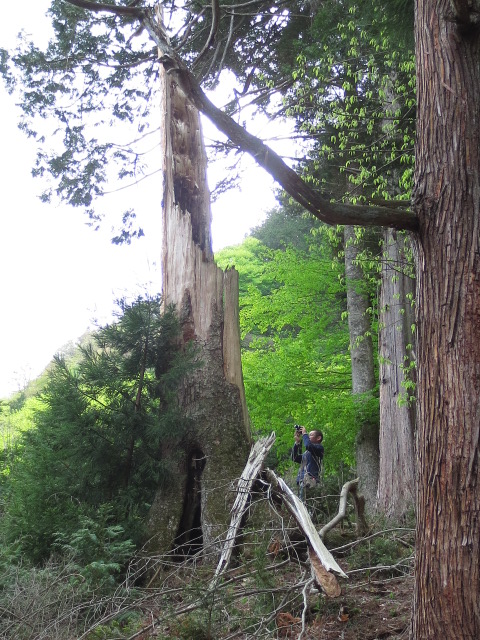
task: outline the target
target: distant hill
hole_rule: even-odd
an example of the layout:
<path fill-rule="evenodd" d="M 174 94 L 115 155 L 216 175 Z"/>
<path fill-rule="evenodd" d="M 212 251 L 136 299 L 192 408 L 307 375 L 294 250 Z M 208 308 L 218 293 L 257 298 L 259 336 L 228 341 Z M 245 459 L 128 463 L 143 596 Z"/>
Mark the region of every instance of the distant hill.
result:
<path fill-rule="evenodd" d="M 11 406 L 19 409 L 26 400 L 41 393 L 47 382 L 49 373 L 53 364 L 53 358 L 38 376 L 28 382 L 23 390 L 12 393 L 11 395 L 4 399 Z M 63 345 L 56 351 L 56 355 L 62 355 L 69 363 L 74 364 L 80 355 L 79 347 L 86 346 L 90 343 L 96 330 L 88 329 L 77 339 L 69 341 Z"/>

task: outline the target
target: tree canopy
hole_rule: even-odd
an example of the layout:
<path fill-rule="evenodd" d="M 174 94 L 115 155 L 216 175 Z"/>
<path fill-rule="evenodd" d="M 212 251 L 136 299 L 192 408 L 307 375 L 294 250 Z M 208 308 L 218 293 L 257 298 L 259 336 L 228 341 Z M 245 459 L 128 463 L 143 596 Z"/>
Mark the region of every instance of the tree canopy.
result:
<path fill-rule="evenodd" d="M 243 4 L 205 7 L 166 5 L 163 10 L 169 15 L 162 22 L 154 9 L 121 2 L 114 4 L 99 4 L 85 0 L 55 0 L 50 10 L 55 35 L 45 51 L 24 40 L 13 55 L 3 50 L 1 54 L 1 70 L 8 89 L 20 91 L 24 114 L 21 126 L 28 134 L 37 138 L 41 147 L 33 173 L 53 181 L 43 196 L 47 201 L 54 192 L 72 205 L 84 207 L 91 219 L 97 223 L 99 214 L 94 207 L 94 199 L 103 193 L 108 180 L 140 179 L 148 172 L 145 155 L 150 135 L 158 125 L 154 113 L 158 61 L 165 66 L 199 110 L 209 117 L 234 146 L 251 154 L 258 164 L 270 172 L 284 189 L 314 215 L 332 223 L 342 219 L 345 224 L 382 224 L 413 229 L 417 227 L 415 217 L 409 211 L 362 204 L 354 208 L 345 203 L 332 203 L 328 195 L 304 181 L 275 152 L 249 133 L 229 115 L 235 104 L 223 111 L 214 106 L 201 87 L 199 79 L 214 85 L 223 69 L 232 69 L 244 83 L 241 94 L 250 89 L 268 94 L 280 87 L 291 84 L 292 51 L 286 50 L 287 55 L 279 56 L 285 42 L 291 42 L 291 30 L 298 36 L 311 19 L 311 9 L 293 4 L 279 7 L 256 1 L 245 11 Z M 119 140 L 110 136 L 114 123 L 127 122 L 132 125 L 131 139 Z M 128 210 L 122 215 L 127 231 L 118 240 L 142 233 L 134 227 L 134 212 Z M 50 114 L 56 120 L 56 130 L 45 132 L 45 121 Z M 202 47 L 199 43 L 209 23 L 212 33 Z M 224 27 L 229 35 L 221 37 Z"/>
<path fill-rule="evenodd" d="M 304 424 L 310 429 L 320 428 L 324 431 L 326 452 L 325 467 L 327 474 L 336 473 L 342 465 L 353 465 L 355 436 L 361 413 L 368 414 L 371 421 L 378 422 L 378 399 L 371 398 L 365 403 L 354 402 L 351 393 L 351 376 L 348 328 L 345 320 L 346 300 L 343 263 L 335 259 L 327 236 L 314 221 L 293 216 L 287 206 L 271 212 L 263 225 L 254 231 L 254 235 L 265 238 L 266 244 L 249 237 L 239 247 L 226 248 L 217 254 L 217 262 L 223 267 L 233 264 L 240 274 L 240 321 L 242 341 L 242 363 L 249 413 L 255 433 L 265 435 L 273 431 L 277 433 L 276 449 L 278 460 L 282 467 L 288 466 L 294 423 Z M 286 233 L 284 246 L 277 247 L 282 237 L 282 228 Z M 270 238 L 276 248 L 267 246 Z"/>

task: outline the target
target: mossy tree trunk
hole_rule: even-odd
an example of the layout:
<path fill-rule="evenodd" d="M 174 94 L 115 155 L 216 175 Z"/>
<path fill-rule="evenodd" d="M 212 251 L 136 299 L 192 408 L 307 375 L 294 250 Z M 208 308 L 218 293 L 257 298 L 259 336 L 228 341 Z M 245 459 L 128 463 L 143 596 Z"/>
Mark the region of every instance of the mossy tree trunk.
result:
<path fill-rule="evenodd" d="M 151 510 L 149 527 L 155 541 L 151 546 L 157 553 L 163 553 L 179 545 L 185 550 L 207 548 L 227 531 L 230 518 L 231 483 L 239 477 L 246 461 L 251 443 L 241 367 L 238 309 L 238 273 L 232 269 L 224 272 L 215 265 L 211 244 L 211 213 L 206 171 L 207 163 L 199 114 L 172 76 L 162 70 L 162 147 L 164 158 L 162 215 L 163 228 L 162 257 L 164 305 L 175 304 L 181 321 L 183 345 L 195 341 L 200 367 L 189 376 L 180 392 L 180 401 L 191 425 L 189 435 L 175 455 L 179 457 L 173 487 L 159 489 Z"/>
<path fill-rule="evenodd" d="M 347 302 L 352 374 L 352 393 L 358 397 L 359 411 L 359 421 L 356 442 L 356 472 L 360 479 L 360 491 L 365 498 L 367 513 L 373 514 L 375 508 L 379 468 L 378 419 L 373 419 L 360 409 L 373 394 L 375 389 L 375 375 L 373 345 L 371 335 L 371 325 L 369 311 L 370 304 L 365 277 L 357 259 L 362 248 L 356 236 L 354 227 L 347 225 L 344 229 L 345 257 L 345 271 L 347 290 Z"/>

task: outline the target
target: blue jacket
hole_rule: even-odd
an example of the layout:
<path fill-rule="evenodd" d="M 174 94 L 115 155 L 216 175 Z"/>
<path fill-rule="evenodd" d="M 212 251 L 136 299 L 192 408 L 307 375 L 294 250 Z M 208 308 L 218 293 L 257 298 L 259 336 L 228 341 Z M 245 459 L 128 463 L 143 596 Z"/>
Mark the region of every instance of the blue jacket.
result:
<path fill-rule="evenodd" d="M 311 443 L 308 434 L 303 434 L 302 439 L 305 450 L 302 454 L 302 443 L 295 443 L 292 452 L 292 457 L 293 461 L 301 464 L 296 480 L 297 484 L 301 484 L 306 471 L 317 480 L 319 476 L 321 462 L 324 455 L 324 448 L 322 444 L 315 444 Z"/>

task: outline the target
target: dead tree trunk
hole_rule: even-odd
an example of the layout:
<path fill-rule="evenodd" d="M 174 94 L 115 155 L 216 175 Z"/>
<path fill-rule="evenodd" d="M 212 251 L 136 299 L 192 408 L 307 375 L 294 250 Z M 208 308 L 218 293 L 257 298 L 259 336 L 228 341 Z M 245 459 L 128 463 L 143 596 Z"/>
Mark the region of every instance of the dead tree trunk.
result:
<path fill-rule="evenodd" d="M 183 345 L 193 340 L 198 351 L 199 368 L 188 377 L 180 394 L 180 404 L 193 424 L 188 441 L 182 445 L 174 488 L 159 489 L 151 510 L 150 532 L 155 535 L 154 551 L 162 553 L 176 546 L 185 549 L 209 546 L 227 532 L 230 516 L 230 485 L 242 472 L 250 447 L 250 435 L 241 367 L 238 310 L 238 274 L 234 269 L 224 272 L 215 265 L 211 245 L 211 214 L 206 172 L 207 163 L 199 114 L 172 76 L 162 71 L 163 101 L 162 106 L 164 164 L 162 213 L 163 231 L 163 296 L 165 305 L 175 304 L 181 322 Z"/>

